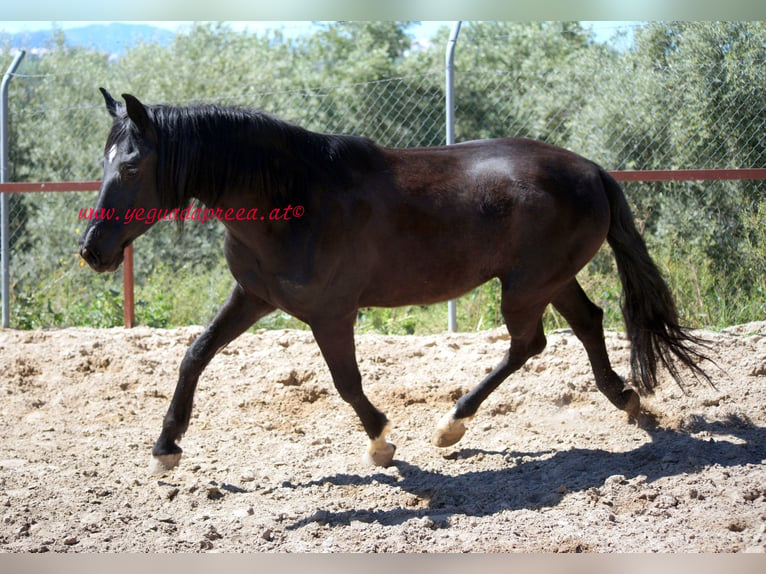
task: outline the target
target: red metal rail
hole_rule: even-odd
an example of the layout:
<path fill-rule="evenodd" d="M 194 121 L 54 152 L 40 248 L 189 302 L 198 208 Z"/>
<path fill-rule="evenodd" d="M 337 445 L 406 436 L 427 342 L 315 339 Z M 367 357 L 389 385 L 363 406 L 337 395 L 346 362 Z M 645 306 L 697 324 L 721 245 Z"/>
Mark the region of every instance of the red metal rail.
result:
<path fill-rule="evenodd" d="M 51 192 L 75 192 L 96 191 L 100 190 L 101 181 L 74 181 L 70 182 L 10 182 L 0 184 L 0 192 L 9 193 Z"/>
<path fill-rule="evenodd" d="M 731 180 L 766 180 L 766 168 L 743 168 L 738 169 L 631 170 L 609 171 L 616 180 L 626 182 L 649 181 L 708 181 Z M 68 192 L 99 191 L 101 181 L 74 181 L 72 182 L 16 182 L 0 184 L 0 193 Z M 133 246 L 129 245 L 125 250 L 123 265 L 124 322 L 126 328 L 132 328 L 135 323 Z"/>
<path fill-rule="evenodd" d="M 617 181 L 705 181 L 728 180 L 761 180 L 766 179 L 766 169 L 758 168 L 743 168 L 741 169 L 693 169 L 673 170 L 627 170 L 610 172 Z"/>

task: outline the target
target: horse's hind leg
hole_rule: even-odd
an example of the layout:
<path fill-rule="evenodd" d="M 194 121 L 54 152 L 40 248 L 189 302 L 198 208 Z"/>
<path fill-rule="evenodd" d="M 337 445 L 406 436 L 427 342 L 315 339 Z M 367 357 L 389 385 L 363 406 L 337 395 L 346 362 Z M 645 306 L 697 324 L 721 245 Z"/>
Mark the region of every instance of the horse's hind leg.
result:
<path fill-rule="evenodd" d="M 363 392 L 360 373 L 356 360 L 353 328 L 356 312 L 345 318 L 335 318 L 311 321 L 311 326 L 315 339 L 329 368 L 334 384 L 342 399 L 353 407 L 371 441 L 365 457 L 366 461 L 378 466 L 388 466 L 392 461 L 395 450 L 394 444 L 386 442 L 386 436 L 389 427 L 387 417 L 372 404 Z"/>
<path fill-rule="evenodd" d="M 440 420 L 432 437 L 433 444 L 440 447 L 450 446 L 458 442 L 465 432 L 465 422 L 474 416 L 483 401 L 511 374 L 520 368 L 531 357 L 541 352 L 545 348 L 546 342 L 542 322 L 542 313 L 545 307 L 517 305 L 512 309 L 505 305 L 505 296 L 501 308 L 511 339 L 511 345 L 499 365 L 474 388 L 458 400 L 455 407 Z"/>
<path fill-rule="evenodd" d="M 179 378 L 171 403 L 163 421 L 162 431 L 152 450 L 154 459 L 152 470 L 158 473 L 176 467 L 181 457 L 182 450 L 176 443 L 188 428 L 192 410 L 193 397 L 200 374 L 219 350 L 241 334 L 261 317 L 274 310 L 274 307 L 259 299 L 249 297 L 237 285 L 209 325 L 187 350 L 179 369 Z"/>
<path fill-rule="evenodd" d="M 626 388 L 625 381 L 612 370 L 605 343 L 602 323 L 603 313 L 599 307 L 592 303 L 577 282 L 574 278 L 551 302 L 571 326 L 575 334 L 582 342 L 588 355 L 594 374 L 597 387 L 614 405 L 635 418 L 639 413 L 640 400 L 638 394 L 634 390 Z"/>

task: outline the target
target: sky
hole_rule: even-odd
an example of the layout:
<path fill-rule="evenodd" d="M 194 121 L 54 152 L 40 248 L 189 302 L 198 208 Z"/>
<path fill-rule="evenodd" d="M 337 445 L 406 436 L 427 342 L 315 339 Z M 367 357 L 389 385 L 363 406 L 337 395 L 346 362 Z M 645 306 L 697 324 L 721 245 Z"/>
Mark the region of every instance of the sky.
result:
<path fill-rule="evenodd" d="M 49 30 L 54 24 L 64 29 L 75 28 L 98 23 L 108 24 L 112 21 L 15 21 L 0 21 L 0 31 L 11 33 L 23 31 Z M 254 30 L 278 27 L 286 27 L 298 29 L 304 29 L 311 25 L 311 21 L 287 21 L 283 22 L 275 21 L 243 22 L 231 21 L 230 24 L 236 29 L 244 29 L 248 28 Z M 123 23 L 136 24 L 145 24 L 172 31 L 179 31 L 192 24 L 192 21 L 119 21 Z"/>
<path fill-rule="evenodd" d="M 387 0 L 383 2 L 361 2 L 357 0 L 279 0 L 275 2 L 254 2 L 250 0 L 216 0 L 212 2 L 190 2 L 186 0 L 130 0 L 126 2 L 109 2 L 102 0 L 27 0 L 21 1 L 3 0 L 0 10 L 0 21 L 20 21 L 45 15 L 46 20 L 65 21 L 84 17 L 96 20 L 112 20 L 125 21 L 140 18 L 172 21 L 179 17 L 198 21 L 221 20 L 257 20 L 274 22 L 297 20 L 431 20 L 494 20 L 527 21 L 553 20 L 610 21 L 695 20 L 766 20 L 766 3 L 761 0 L 645 0 L 639 2 L 620 2 L 613 0 L 535 0 L 526 2 L 489 0 Z"/>
<path fill-rule="evenodd" d="M 46 21 L 17 21 L 0 21 L 0 32 L 11 33 L 25 31 L 50 30 L 54 24 L 64 30 L 96 23 L 108 24 L 110 21 L 64 21 L 60 22 Z M 227 23 L 235 30 L 261 31 L 270 28 L 279 28 L 285 32 L 299 34 L 310 29 L 312 21 L 268 21 L 228 21 Z M 639 24 L 634 21 L 587 21 L 582 23 L 592 28 L 598 41 L 608 41 L 619 29 L 629 29 Z M 423 21 L 412 30 L 417 39 L 430 39 L 441 26 L 452 27 L 453 21 Z M 189 21 L 123 21 L 127 23 L 134 23 L 147 24 L 175 32 L 189 27 L 193 22 Z"/>

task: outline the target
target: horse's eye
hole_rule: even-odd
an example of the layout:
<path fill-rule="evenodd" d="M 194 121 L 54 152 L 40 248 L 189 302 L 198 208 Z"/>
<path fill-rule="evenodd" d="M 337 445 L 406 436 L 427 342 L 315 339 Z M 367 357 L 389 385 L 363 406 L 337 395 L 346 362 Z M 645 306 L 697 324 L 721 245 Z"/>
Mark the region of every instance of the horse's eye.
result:
<path fill-rule="evenodd" d="M 120 165 L 120 173 L 123 178 L 131 178 L 137 175 L 139 169 L 135 165 L 127 163 Z"/>

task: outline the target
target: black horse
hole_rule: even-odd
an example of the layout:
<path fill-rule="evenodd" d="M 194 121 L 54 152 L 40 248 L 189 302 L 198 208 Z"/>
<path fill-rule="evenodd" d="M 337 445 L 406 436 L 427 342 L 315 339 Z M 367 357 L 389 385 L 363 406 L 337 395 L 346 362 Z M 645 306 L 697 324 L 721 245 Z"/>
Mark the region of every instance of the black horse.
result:
<path fill-rule="evenodd" d="M 182 451 L 177 442 L 188 428 L 197 380 L 214 354 L 267 314 L 279 308 L 309 325 L 341 397 L 354 408 L 370 440 L 368 456 L 377 466 L 391 463 L 395 447 L 386 441 L 388 418 L 365 397 L 355 356 L 354 327 L 359 307 L 430 304 L 455 298 L 496 276 L 502 283 L 501 311 L 510 335 L 510 347 L 499 364 L 439 422 L 432 441 L 439 447 L 455 444 L 483 401 L 505 379 L 546 346 L 541 315 L 551 303 L 569 323 L 587 351 L 598 388 L 618 408 L 636 416 L 639 412 L 639 393 L 651 392 L 657 382 L 657 368 L 663 365 L 678 382 L 677 363 L 707 378 L 699 363 L 705 356 L 695 348 L 700 341 L 680 326 L 672 295 L 647 251 L 619 184 L 598 165 L 564 149 L 528 139 L 495 139 L 442 147 L 389 150 L 361 137 L 315 133 L 254 110 L 206 105 L 183 107 L 144 104 L 129 94 L 121 104 L 101 89 L 113 123 L 105 146 L 104 176 L 96 208 L 113 209 L 114 217 L 90 222 L 79 241 L 79 253 L 95 271 L 114 271 L 121 264 L 124 248 L 148 229 L 158 212 L 171 219 L 188 215 L 193 199 L 201 203 L 225 225 L 224 253 L 235 282 L 232 292 L 208 327 L 191 345 L 181 363 L 177 386 L 152 453 L 161 470 L 177 466 Z M 575 277 L 606 240 L 613 250 L 624 292 L 622 309 L 631 347 L 632 386 L 612 371 L 604 341 L 601 310 L 588 299 Z"/>

